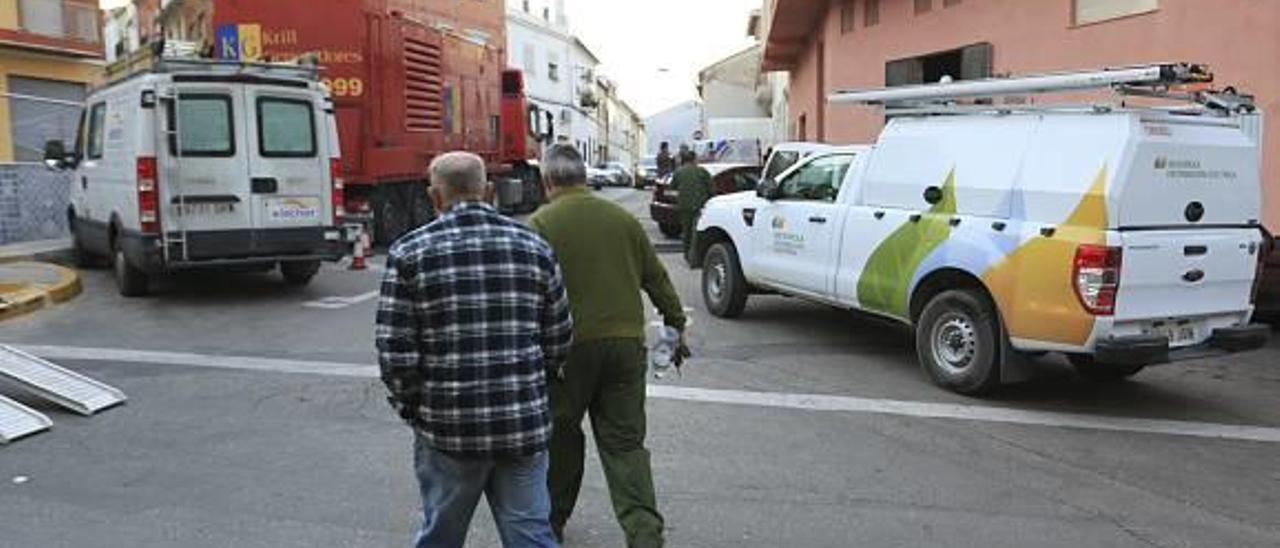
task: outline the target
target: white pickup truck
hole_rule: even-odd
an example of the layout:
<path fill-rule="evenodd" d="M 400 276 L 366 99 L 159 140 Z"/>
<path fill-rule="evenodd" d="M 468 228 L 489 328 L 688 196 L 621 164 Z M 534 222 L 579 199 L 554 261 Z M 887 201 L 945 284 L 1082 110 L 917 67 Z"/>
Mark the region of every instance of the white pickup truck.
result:
<path fill-rule="evenodd" d="M 874 146 L 839 147 L 812 155 L 753 191 L 724 196 L 709 201 L 700 219 L 693 259 L 703 267 L 703 292 L 707 309 L 721 318 L 741 315 L 752 292 L 780 293 L 891 318 L 913 326 L 920 364 L 934 382 L 958 392 L 976 395 L 1000 384 L 1003 366 L 1024 353 L 1064 352 L 1083 376 L 1098 379 L 1125 379 L 1148 365 L 1211 354 L 1256 349 L 1268 343 L 1269 328 L 1251 323 L 1262 246 L 1258 144 L 1244 128 L 1257 121 L 1243 108 L 1105 108 L 1092 106 L 1013 110 L 975 105 L 971 110 L 953 106 L 893 117 Z"/>

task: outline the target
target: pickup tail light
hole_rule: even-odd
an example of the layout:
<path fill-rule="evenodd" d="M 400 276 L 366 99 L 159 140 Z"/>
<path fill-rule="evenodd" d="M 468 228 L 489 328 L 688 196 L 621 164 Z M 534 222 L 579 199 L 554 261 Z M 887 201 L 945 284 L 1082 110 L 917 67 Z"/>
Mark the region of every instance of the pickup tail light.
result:
<path fill-rule="evenodd" d="M 137 157 L 136 162 L 136 179 L 140 227 L 142 234 L 160 234 L 160 211 L 158 185 L 158 171 L 156 157 Z"/>
<path fill-rule="evenodd" d="M 1076 252 L 1072 277 L 1076 294 L 1082 306 L 1091 314 L 1097 316 L 1114 316 L 1117 295 L 1119 290 L 1123 248 L 1094 245 L 1080 245 Z"/>
<path fill-rule="evenodd" d="M 335 226 L 339 225 L 346 214 L 345 209 L 345 182 L 342 176 L 342 167 L 340 158 L 330 158 L 330 170 L 332 199 L 333 223 Z"/>

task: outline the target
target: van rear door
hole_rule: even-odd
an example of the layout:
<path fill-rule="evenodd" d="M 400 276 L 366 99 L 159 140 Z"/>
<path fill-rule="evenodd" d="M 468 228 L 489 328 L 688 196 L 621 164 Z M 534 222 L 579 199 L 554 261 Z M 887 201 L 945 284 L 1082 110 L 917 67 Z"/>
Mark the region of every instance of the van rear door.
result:
<path fill-rule="evenodd" d="M 1120 172 L 1114 192 L 1119 192 L 1116 220 L 1124 253 L 1116 315 L 1118 320 L 1177 318 L 1249 311 L 1252 283 L 1257 271 L 1262 233 L 1257 227 L 1261 206 L 1258 144 L 1241 129 L 1240 119 L 1154 114 L 1139 121 L 1133 158 L 1128 169 Z"/>
<path fill-rule="evenodd" d="M 240 86 L 233 84 L 192 83 L 180 85 L 176 98 L 172 93 L 164 102 L 164 125 L 159 142 L 163 211 L 161 217 L 168 232 L 242 230 L 250 227 L 251 217 L 248 201 L 250 190 L 246 175 L 247 142 L 245 128 L 240 113 L 244 112 L 244 98 Z"/>
<path fill-rule="evenodd" d="M 255 229 L 279 229 L 317 227 L 331 224 L 333 207 L 330 180 L 328 134 L 322 95 L 306 88 L 295 89 L 275 86 L 250 86 L 245 93 L 249 105 L 248 124 L 252 128 L 249 156 L 249 177 L 253 190 L 251 204 Z"/>

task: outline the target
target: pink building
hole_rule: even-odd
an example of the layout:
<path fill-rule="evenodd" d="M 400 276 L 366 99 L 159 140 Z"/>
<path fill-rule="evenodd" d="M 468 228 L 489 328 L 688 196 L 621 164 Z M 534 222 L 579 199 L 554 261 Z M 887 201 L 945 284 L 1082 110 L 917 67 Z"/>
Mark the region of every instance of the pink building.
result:
<path fill-rule="evenodd" d="M 871 142 L 880 130 L 884 117 L 868 108 L 826 105 L 825 96 L 835 90 L 938 81 L 944 74 L 958 79 L 1079 69 L 1165 61 L 1190 61 L 1210 64 L 1217 77 L 1217 85 L 1234 85 L 1257 96 L 1259 105 L 1267 114 L 1264 165 L 1268 227 L 1280 229 L 1280 14 L 1280 0 L 766 0 L 764 69 L 791 72 L 790 126 L 796 139 L 842 142 Z"/>

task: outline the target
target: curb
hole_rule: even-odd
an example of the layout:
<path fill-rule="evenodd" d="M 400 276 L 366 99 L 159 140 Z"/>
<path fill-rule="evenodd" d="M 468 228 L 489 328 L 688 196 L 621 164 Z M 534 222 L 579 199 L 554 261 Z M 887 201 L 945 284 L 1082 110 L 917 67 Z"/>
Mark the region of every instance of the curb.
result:
<path fill-rule="evenodd" d="M 56 270 L 58 281 L 48 285 L 28 284 L 18 289 L 0 293 L 0 321 L 6 320 L 32 313 L 49 305 L 68 301 L 80 294 L 83 288 L 79 271 L 51 263 L 39 263 L 44 267 Z M 19 261 L 5 261 L 11 263 Z"/>

